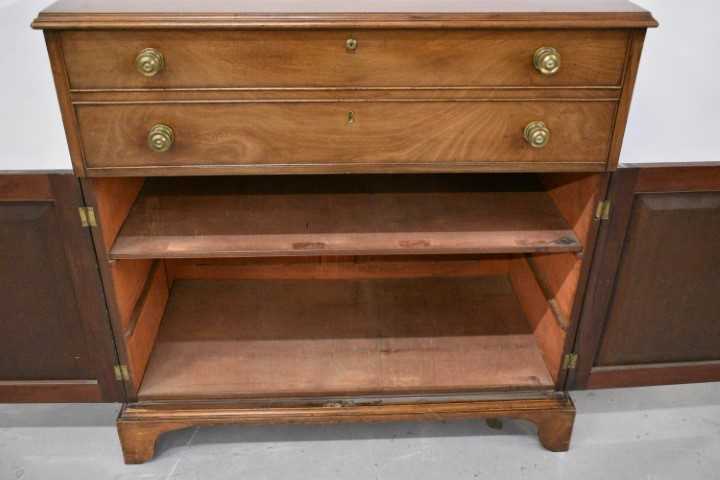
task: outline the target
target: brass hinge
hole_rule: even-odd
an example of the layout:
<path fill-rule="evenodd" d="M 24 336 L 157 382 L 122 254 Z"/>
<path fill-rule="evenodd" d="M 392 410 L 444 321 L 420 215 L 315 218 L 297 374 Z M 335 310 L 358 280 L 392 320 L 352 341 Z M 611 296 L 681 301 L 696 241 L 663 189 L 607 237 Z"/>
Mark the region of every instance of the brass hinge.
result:
<path fill-rule="evenodd" d="M 95 214 L 93 207 L 78 207 L 82 227 L 97 227 L 97 222 Z"/>
<path fill-rule="evenodd" d="M 608 220 L 610 215 L 611 205 L 610 200 L 605 200 L 598 203 L 595 214 L 595 218 L 599 220 Z"/>
<path fill-rule="evenodd" d="M 565 370 L 573 370 L 576 368 L 578 357 L 578 355 L 574 353 L 569 353 L 571 354 L 566 354 L 563 359 L 562 369 Z"/>
<path fill-rule="evenodd" d="M 128 369 L 126 365 L 115 365 L 114 368 L 115 377 L 117 381 L 129 381 L 130 379 L 129 373 Z"/>

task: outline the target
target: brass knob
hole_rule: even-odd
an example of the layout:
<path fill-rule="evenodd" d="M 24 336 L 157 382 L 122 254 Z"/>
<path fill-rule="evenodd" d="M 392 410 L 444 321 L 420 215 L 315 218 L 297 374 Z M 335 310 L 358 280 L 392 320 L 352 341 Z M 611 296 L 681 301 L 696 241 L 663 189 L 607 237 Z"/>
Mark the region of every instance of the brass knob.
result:
<path fill-rule="evenodd" d="M 559 71 L 561 64 L 561 57 L 559 53 L 555 48 L 549 47 L 542 47 L 535 51 L 533 61 L 534 65 L 537 70 L 544 75 L 554 75 Z"/>
<path fill-rule="evenodd" d="M 171 127 L 163 124 L 156 124 L 149 131 L 147 139 L 148 145 L 150 149 L 156 152 L 166 152 L 171 148 L 174 142 L 174 132 Z"/>
<path fill-rule="evenodd" d="M 356 39 L 352 38 L 348 38 L 345 43 L 346 49 L 350 52 L 352 52 L 356 50 L 358 46 L 358 42 Z"/>
<path fill-rule="evenodd" d="M 524 137 L 530 146 L 537 148 L 542 148 L 546 146 L 550 139 L 550 131 L 542 121 L 534 121 L 527 125 L 524 131 Z"/>
<path fill-rule="evenodd" d="M 135 63 L 138 72 L 145 76 L 150 77 L 154 76 L 163 70 L 165 64 L 165 60 L 163 54 L 157 50 L 152 48 L 146 48 L 139 53 L 136 58 Z"/>

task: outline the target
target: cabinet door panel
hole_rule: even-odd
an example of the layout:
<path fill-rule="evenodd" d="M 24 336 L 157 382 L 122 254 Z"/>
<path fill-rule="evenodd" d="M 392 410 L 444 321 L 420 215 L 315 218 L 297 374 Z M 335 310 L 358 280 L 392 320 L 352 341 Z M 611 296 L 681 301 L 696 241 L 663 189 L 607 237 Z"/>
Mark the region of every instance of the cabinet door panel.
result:
<path fill-rule="evenodd" d="M 122 397 L 113 373 L 114 350 L 93 250 L 88 231 L 80 225 L 78 211 L 82 198 L 77 180 L 69 175 L 0 176 L 0 401 L 84 401 L 117 400 Z"/>
<path fill-rule="evenodd" d="M 720 360 L 720 192 L 674 192 L 641 194 L 636 196 L 615 288 L 615 293 L 597 360 L 595 365 L 603 366 Z"/>
<path fill-rule="evenodd" d="M 596 388 L 684 383 L 720 380 L 720 226 L 720 167 L 677 167 L 671 168 L 621 170 L 614 174 L 610 191 L 612 214 L 601 230 L 577 339 L 578 364 L 568 382 L 568 388 Z"/>

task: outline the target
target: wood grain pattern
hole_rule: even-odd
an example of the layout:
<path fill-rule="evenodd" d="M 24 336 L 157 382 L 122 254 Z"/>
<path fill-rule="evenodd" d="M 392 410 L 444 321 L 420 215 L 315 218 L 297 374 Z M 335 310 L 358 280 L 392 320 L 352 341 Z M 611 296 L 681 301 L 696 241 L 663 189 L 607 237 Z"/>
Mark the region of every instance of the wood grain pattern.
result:
<path fill-rule="evenodd" d="M 358 166 L 480 162 L 521 163 L 547 162 L 565 165 L 579 161 L 604 166 L 607 160 L 610 130 L 615 108 L 614 104 L 601 102 L 521 103 L 428 102 L 422 103 L 353 102 L 341 103 L 225 104 L 77 106 L 84 143 L 86 167 L 112 169 L 113 174 L 124 175 L 123 168 L 146 167 L 150 175 L 154 169 L 167 167 L 238 166 L 246 165 L 268 167 L 315 165 L 321 167 L 333 165 Z M 155 153 L 147 147 L 147 133 L 154 124 L 164 122 L 175 130 L 175 143 L 169 152 Z M 537 119 L 544 120 L 553 133 L 553 138 L 545 149 L 534 149 L 527 144 L 521 135 L 526 124 Z M 353 112 L 354 122 L 348 123 L 348 112 Z"/>
<path fill-rule="evenodd" d="M 328 424 L 346 422 L 426 421 L 443 421 L 467 419 L 508 417 L 529 420 L 537 425 L 540 442 L 547 449 L 553 451 L 568 451 L 575 415 L 575 408 L 568 396 L 558 395 L 551 398 L 539 398 L 472 401 L 410 403 L 406 404 L 294 406 L 277 407 L 267 406 L 250 407 L 238 402 L 204 403 L 173 402 L 129 405 L 122 410 L 117 423 L 125 461 L 129 464 L 143 463 L 154 457 L 156 440 L 160 435 L 169 431 L 198 426 L 209 426 L 231 424 L 272 424 L 285 423 Z"/>
<path fill-rule="evenodd" d="M 506 277 L 445 278 L 326 280 L 176 280 L 139 396 L 140 400 L 377 394 L 503 390 L 552 389 L 553 383 Z"/>
<path fill-rule="evenodd" d="M 97 210 L 96 214 L 99 228 L 102 229 L 102 234 L 105 250 L 109 251 L 129 211 L 137 197 L 144 182 L 144 178 L 109 178 L 105 179 L 96 179 L 92 180 L 94 194 L 97 199 Z"/>
<path fill-rule="evenodd" d="M 378 31 L 356 30 L 319 31 L 175 31 L 70 31 L 62 33 L 71 89 L 181 88 L 385 87 L 476 86 L 620 86 L 628 41 L 628 33 L 620 30 L 598 31 L 506 31 L 388 30 Z M 564 65 L 556 75 L 544 76 L 533 67 L 532 60 L 535 49 L 550 44 L 561 52 Z M 167 67 L 158 75 L 146 77 L 137 72 L 134 62 L 139 52 L 148 46 L 162 51 Z M 351 37 L 359 42 L 354 52 L 346 51 L 345 41 Z"/>
<path fill-rule="evenodd" d="M 264 177 L 241 177 L 149 180 L 129 214 L 111 251 L 111 258 L 171 258 L 367 254 L 499 253 L 577 251 L 582 247 L 533 175 L 445 176 Z"/>
<path fill-rule="evenodd" d="M 128 368 L 131 374 L 131 380 L 136 390 L 140 387 L 156 338 L 169 296 L 168 285 L 164 265 L 160 262 L 155 262 L 149 276 L 147 284 L 134 310 L 132 322 L 125 334 L 128 356 Z"/>
<path fill-rule="evenodd" d="M 591 240 L 595 211 L 599 202 L 605 198 L 609 176 L 601 174 L 573 173 L 552 173 L 550 174 L 543 174 L 539 176 L 548 193 L 583 245 L 588 245 Z"/>
<path fill-rule="evenodd" d="M 558 381 L 562 362 L 562 358 L 565 351 L 565 332 L 561 327 L 555 314 L 537 281 L 525 258 L 517 257 L 510 260 L 510 279 L 518 301 L 529 323 L 538 346 L 542 353 L 545 364 L 554 382 Z"/>

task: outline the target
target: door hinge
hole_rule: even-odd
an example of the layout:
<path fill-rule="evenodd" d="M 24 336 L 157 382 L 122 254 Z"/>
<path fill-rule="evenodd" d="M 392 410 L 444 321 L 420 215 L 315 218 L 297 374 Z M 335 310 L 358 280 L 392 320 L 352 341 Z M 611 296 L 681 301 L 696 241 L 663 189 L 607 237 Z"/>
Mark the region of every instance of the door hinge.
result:
<path fill-rule="evenodd" d="M 576 353 L 569 353 L 571 354 L 566 354 L 563 359 L 562 369 L 565 370 L 573 370 L 575 369 L 577 364 L 578 356 Z"/>
<path fill-rule="evenodd" d="M 117 381 L 129 381 L 130 379 L 129 373 L 128 369 L 126 365 L 115 365 L 114 368 L 115 377 Z"/>
<path fill-rule="evenodd" d="M 93 207 L 78 207 L 82 227 L 97 227 L 97 222 L 95 214 Z"/>
<path fill-rule="evenodd" d="M 608 220 L 610 215 L 611 205 L 610 200 L 605 200 L 598 203 L 595 214 L 595 218 L 599 220 Z"/>

